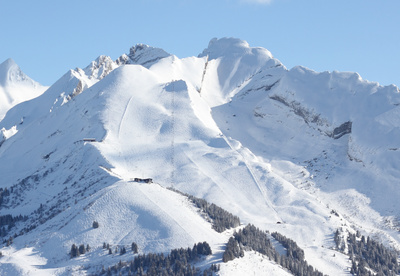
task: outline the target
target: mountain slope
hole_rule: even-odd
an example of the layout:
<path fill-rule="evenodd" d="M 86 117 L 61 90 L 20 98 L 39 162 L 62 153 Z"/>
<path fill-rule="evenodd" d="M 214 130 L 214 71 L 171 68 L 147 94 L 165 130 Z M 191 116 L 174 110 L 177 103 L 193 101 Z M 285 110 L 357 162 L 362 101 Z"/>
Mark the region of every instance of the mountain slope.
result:
<path fill-rule="evenodd" d="M 24 74 L 16 63 L 11 59 L 9 59 L 0 64 L 0 120 L 4 117 L 7 111 L 12 107 L 21 102 L 29 100 L 38 96 L 44 92 L 47 88 L 34 81 Z"/>
<path fill-rule="evenodd" d="M 109 255 L 102 247 L 102 243 L 129 247 L 132 242 L 138 243 L 141 253 L 168 252 L 174 248 L 191 246 L 196 242 L 208 241 L 216 255 L 204 260 L 203 267 L 221 261 L 221 252 L 232 231 L 217 233 L 187 198 L 166 188 L 171 187 L 214 203 L 240 217 L 243 223 L 252 223 L 264 230 L 277 231 L 293 239 L 304 249 L 307 262 L 328 275 L 348 275 L 347 256 L 334 251 L 333 233 L 338 228 L 374 235 L 387 244 L 399 249 L 400 241 L 396 223 L 400 208 L 397 204 L 398 161 L 397 148 L 399 90 L 395 86 L 384 87 L 363 80 L 356 74 L 332 72 L 317 73 L 300 66 L 288 70 L 265 49 L 252 47 L 237 38 L 212 39 L 207 49 L 199 56 L 180 59 L 161 50 L 140 44 L 115 61 L 103 55 L 84 69 L 71 70 L 39 97 L 12 108 L 0 124 L 7 133 L 0 146 L 0 167 L 2 195 L 0 215 L 28 216 L 9 228 L 3 238 L 15 237 L 12 245 L 1 249 L 5 256 L 1 260 L 1 274 L 30 273 L 37 269 L 43 274 L 77 275 L 99 271 L 103 265 L 110 266 L 133 255 Z M 73 244 L 90 244 L 92 251 L 72 260 L 68 254 Z M 245 269 L 258 269 L 250 263 L 261 258 L 246 252 L 247 265 L 237 264 Z M 221 270 L 221 275 L 231 275 L 233 264 L 228 261 Z M 285 272 L 277 265 L 265 264 L 266 270 Z M 153 178 L 153 184 L 134 182 L 135 178 Z M 99 222 L 100 228 L 92 228 L 93 221 Z M 245 271 L 236 271 L 239 276 Z"/>

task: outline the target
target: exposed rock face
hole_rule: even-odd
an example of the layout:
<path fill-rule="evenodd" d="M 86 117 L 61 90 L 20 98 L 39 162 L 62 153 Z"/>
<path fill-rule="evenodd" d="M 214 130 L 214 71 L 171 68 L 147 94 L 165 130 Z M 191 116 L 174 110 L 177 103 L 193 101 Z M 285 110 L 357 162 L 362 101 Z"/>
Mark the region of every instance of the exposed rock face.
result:
<path fill-rule="evenodd" d="M 116 60 L 117 65 L 130 64 L 136 64 L 141 65 L 147 68 L 151 67 L 152 65 L 156 63 L 160 60 L 171 55 L 165 51 L 159 48 L 152 47 L 144 44 L 138 44 L 132 47 L 131 47 L 128 55 L 124 54 Z"/>
<path fill-rule="evenodd" d="M 350 134 L 352 130 L 352 123 L 353 122 L 349 121 L 342 124 L 334 129 L 332 134 L 331 137 L 335 139 L 338 139 L 347 134 Z"/>
<path fill-rule="evenodd" d="M 329 125 L 327 121 L 325 119 L 321 118 L 320 114 L 317 114 L 310 110 L 302 106 L 299 102 L 293 101 L 290 102 L 286 99 L 278 95 L 271 95 L 270 98 L 279 102 L 290 108 L 291 108 L 294 113 L 302 118 L 308 124 L 314 124 L 317 126 L 321 127 L 325 127 Z M 318 129 L 321 131 L 323 130 Z"/>
<path fill-rule="evenodd" d="M 1 130 L 0 131 L 0 148 L 1 146 L 4 142 L 5 142 L 6 138 L 4 134 L 4 129 L 3 129 Z"/>
<path fill-rule="evenodd" d="M 292 109 L 295 114 L 299 116 L 309 125 L 314 123 L 317 127 L 321 127 L 325 128 L 330 126 L 330 124 L 326 119 L 321 118 L 320 114 L 316 114 L 309 110 L 301 106 L 301 104 L 297 102 L 290 102 L 284 98 L 280 96 L 276 95 L 272 95 L 270 98 L 279 102 Z M 339 126 L 334 128 L 332 132 L 327 132 L 323 130 L 318 128 L 322 132 L 331 138 L 338 139 L 347 134 L 350 134 L 352 130 L 352 121 L 347 121 Z"/>
<path fill-rule="evenodd" d="M 100 55 L 96 60 L 91 62 L 91 64 L 87 66 L 84 70 L 86 75 L 90 78 L 94 78 L 100 80 L 104 78 L 106 76 L 112 71 L 116 68 L 118 67 L 117 63 L 115 62 L 108 56 Z"/>

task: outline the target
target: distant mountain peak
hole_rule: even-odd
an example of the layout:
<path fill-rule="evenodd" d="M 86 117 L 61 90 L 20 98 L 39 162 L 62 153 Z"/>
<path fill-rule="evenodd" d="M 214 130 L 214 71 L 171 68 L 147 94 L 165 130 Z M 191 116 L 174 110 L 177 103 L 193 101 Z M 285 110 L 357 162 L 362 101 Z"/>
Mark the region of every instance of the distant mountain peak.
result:
<path fill-rule="evenodd" d="M 0 120 L 2 120 L 8 110 L 15 105 L 24 101 L 29 100 L 38 96 L 44 92 L 48 88 L 45 86 L 43 86 L 26 75 L 15 62 L 13 59 L 10 58 L 0 64 Z"/>
<path fill-rule="evenodd" d="M 9 85 L 9 84 L 17 82 L 31 81 L 33 82 L 29 77 L 24 74 L 20 68 L 15 62 L 13 59 L 10 58 L 0 64 L 0 85 L 3 86 Z"/>
<path fill-rule="evenodd" d="M 4 66 L 8 68 L 10 68 L 15 65 L 16 65 L 15 61 L 11 58 L 8 58 L 8 59 L 4 61 L 4 62 L 0 64 L 1 67 Z"/>

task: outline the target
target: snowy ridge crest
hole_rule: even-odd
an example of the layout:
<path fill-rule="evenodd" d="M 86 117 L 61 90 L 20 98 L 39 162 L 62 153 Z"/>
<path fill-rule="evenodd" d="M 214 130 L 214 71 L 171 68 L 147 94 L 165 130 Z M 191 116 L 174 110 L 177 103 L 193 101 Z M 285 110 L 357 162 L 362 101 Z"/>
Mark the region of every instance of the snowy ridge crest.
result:
<path fill-rule="evenodd" d="M 141 65 L 147 68 L 151 67 L 152 65 L 156 63 L 160 60 L 171 55 L 162 49 L 149 46 L 145 44 L 138 44 L 132 47 L 131 47 L 128 55 L 125 54 L 116 60 L 117 64 L 136 64 Z"/>
<path fill-rule="evenodd" d="M 202 91 L 208 91 L 213 94 L 205 95 L 210 105 L 213 106 L 225 103 L 231 99 L 240 89 L 240 87 L 247 83 L 257 74 L 264 70 L 280 67 L 282 70 L 286 70 L 279 60 L 273 58 L 272 54 L 267 50 L 263 48 L 259 48 L 250 47 L 248 43 L 242 40 L 234 38 L 225 38 L 217 39 L 215 38 L 210 41 L 209 46 L 198 57 L 207 57 L 208 61 L 205 74 L 203 79 L 217 78 L 219 83 L 219 87 L 208 87 Z M 211 81 L 207 79 L 206 83 Z"/>

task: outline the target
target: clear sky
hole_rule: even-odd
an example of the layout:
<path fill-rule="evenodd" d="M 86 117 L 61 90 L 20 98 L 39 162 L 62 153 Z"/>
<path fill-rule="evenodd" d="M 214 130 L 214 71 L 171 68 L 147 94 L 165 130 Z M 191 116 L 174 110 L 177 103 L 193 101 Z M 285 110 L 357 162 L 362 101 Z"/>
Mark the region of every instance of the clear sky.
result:
<path fill-rule="evenodd" d="M 400 0 L 269 0 L 115 0 L 0 0 L 0 63 L 12 57 L 25 73 L 37 81 L 45 85 L 51 85 L 66 72 L 77 67 L 84 67 L 100 55 L 107 55 L 115 59 L 124 53 L 128 53 L 130 47 L 138 43 L 142 43 L 161 48 L 179 57 L 198 56 L 213 37 L 236 37 L 245 40 L 252 46 L 260 46 L 267 49 L 289 69 L 296 65 L 302 65 L 317 71 L 356 71 L 365 79 L 378 82 L 384 85 L 393 84 L 400 85 Z"/>

